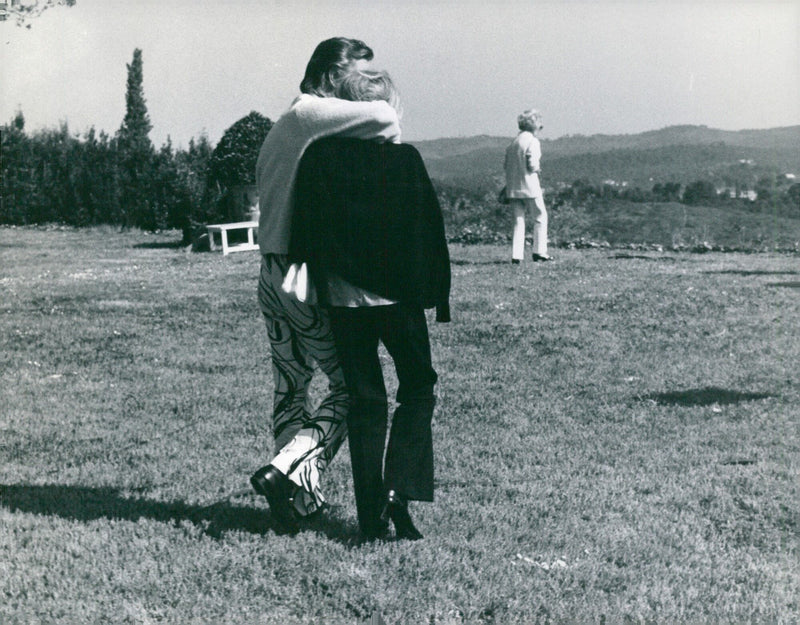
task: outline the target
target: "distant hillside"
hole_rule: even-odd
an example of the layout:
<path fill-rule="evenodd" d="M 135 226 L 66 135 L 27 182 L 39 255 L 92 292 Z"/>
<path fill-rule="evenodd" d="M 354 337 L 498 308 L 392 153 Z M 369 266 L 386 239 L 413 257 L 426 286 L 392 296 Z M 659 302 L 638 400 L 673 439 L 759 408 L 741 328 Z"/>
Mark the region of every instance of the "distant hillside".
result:
<path fill-rule="evenodd" d="M 543 141 L 543 151 L 545 147 L 554 155 L 561 156 L 589 153 L 597 153 L 625 149 L 650 149 L 669 146 L 723 144 L 748 148 L 761 148 L 780 151 L 789 150 L 800 151 L 800 126 L 758 130 L 727 131 L 700 126 L 691 126 L 685 125 L 668 127 L 663 129 L 630 135 L 615 135 L 569 136 L 550 141 Z"/>
<path fill-rule="evenodd" d="M 425 160 L 430 160 L 461 155 L 479 150 L 487 150 L 491 151 L 504 150 L 513 137 L 494 137 L 486 135 L 478 135 L 473 137 L 459 138 L 443 138 L 410 143 L 418 149 Z"/>
<path fill-rule="evenodd" d="M 759 176 L 780 172 L 800 174 L 800 126 L 759 130 L 726 131 L 700 126 L 675 126 L 653 131 L 629 135 L 613 135 L 571 136 L 542 141 L 543 180 L 546 186 L 569 184 L 578 178 L 599 184 L 608 179 L 648 189 L 656 182 L 676 181 L 686 183 L 699 179 L 709 179 L 723 184 L 729 178 L 753 183 Z M 513 137 L 482 136 L 413 142 L 423 156 L 432 178 L 477 193 L 489 192 L 501 180 L 504 150 Z"/>

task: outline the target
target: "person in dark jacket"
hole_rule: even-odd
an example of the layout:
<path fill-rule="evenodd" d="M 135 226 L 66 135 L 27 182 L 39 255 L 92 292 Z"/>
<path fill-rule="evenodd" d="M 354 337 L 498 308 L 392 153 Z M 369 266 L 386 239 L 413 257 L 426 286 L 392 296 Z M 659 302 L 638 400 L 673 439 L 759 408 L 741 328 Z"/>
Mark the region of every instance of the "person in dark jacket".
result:
<path fill-rule="evenodd" d="M 314 49 L 301 85 L 301 94 L 273 126 L 261 147 L 256 169 L 261 213 L 258 236 L 262 258 L 258 286 L 258 301 L 268 330 L 274 386 L 271 428 L 274 442 L 272 459 L 252 474 L 250 481 L 255 491 L 268 500 L 274 529 L 293 533 L 299 530 L 298 522 L 326 506 L 322 478 L 346 436 L 345 414 L 350 403 L 327 312 L 312 303 L 289 296 L 282 288 L 290 264 L 287 260 L 296 171 L 305 149 L 317 139 L 336 135 L 378 141 L 400 141 L 400 128 L 398 112 L 386 101 L 347 101 L 335 96 L 336 86 L 351 72 L 364 68 L 374 53 L 363 41 L 336 36 L 322 42 Z M 314 408 L 310 393 L 316 365 L 324 373 L 329 385 L 327 395 Z"/>
<path fill-rule="evenodd" d="M 351 400 L 347 423 L 359 527 L 367 539 L 384 536 L 390 518 L 398 538 L 422 539 L 409 514 L 408 500 L 433 501 L 433 449 L 431 424 L 435 402 L 434 387 L 438 377 L 432 365 L 425 308 L 437 307 L 437 320 L 449 321 L 450 264 L 441 210 L 423 162 L 416 148 L 403 144 L 384 144 L 354 139 L 329 138 L 317 141 L 306 150 L 298 169 L 289 261 L 305 262 L 321 303 L 329 307 L 336 347 Z M 388 417 L 388 401 L 378 350 L 382 342 L 393 359 L 398 379 L 397 405 L 384 455 Z M 388 80 L 386 74 L 359 72 L 351 79 L 360 84 Z M 342 90 L 356 89 L 344 80 Z"/>

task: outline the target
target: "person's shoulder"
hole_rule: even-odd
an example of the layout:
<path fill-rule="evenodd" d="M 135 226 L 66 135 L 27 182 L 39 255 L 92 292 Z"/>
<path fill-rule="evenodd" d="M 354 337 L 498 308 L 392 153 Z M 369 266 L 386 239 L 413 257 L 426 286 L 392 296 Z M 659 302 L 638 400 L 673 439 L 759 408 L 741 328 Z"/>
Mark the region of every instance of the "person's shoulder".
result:
<path fill-rule="evenodd" d="M 304 152 L 303 159 L 308 160 L 314 158 L 330 158 L 331 154 L 339 154 L 346 150 L 351 149 L 354 139 L 334 136 L 330 136 L 320 138 L 315 140 L 308 146 Z"/>
<path fill-rule="evenodd" d="M 276 129 L 281 130 L 285 127 L 289 127 L 296 123 L 297 119 L 303 115 L 303 109 L 308 106 L 307 94 L 302 94 L 293 100 L 289 106 L 278 118 L 274 123 L 268 135 L 274 133 Z"/>
<path fill-rule="evenodd" d="M 307 147 L 303 156 L 304 161 L 314 161 L 318 167 L 328 167 L 340 162 L 354 159 L 373 158 L 378 157 L 381 144 L 375 141 L 337 136 L 328 136 L 316 140 Z"/>
<path fill-rule="evenodd" d="M 384 150 L 400 155 L 419 155 L 418 151 L 412 144 L 406 143 L 385 142 L 380 144 Z"/>
<path fill-rule="evenodd" d="M 325 110 L 327 106 L 326 99 L 315 95 L 302 93 L 295 98 L 284 116 L 302 119 L 319 116 L 321 112 Z"/>
<path fill-rule="evenodd" d="M 401 143 L 381 142 L 371 140 L 334 136 L 330 136 L 315 140 L 307 149 L 304 156 L 305 160 L 318 160 L 322 162 L 351 158 L 364 158 L 373 160 L 377 163 L 389 159 L 395 162 L 424 163 L 420 153 L 413 145 Z"/>
<path fill-rule="evenodd" d="M 368 101 L 356 101 L 343 99 L 332 96 L 325 97 L 312 94 L 302 93 L 293 101 L 290 110 L 302 111 L 313 110 L 338 110 L 342 109 L 356 111 L 390 111 L 396 118 L 396 111 L 386 102 L 382 100 Z"/>
<path fill-rule="evenodd" d="M 519 137 L 519 144 L 520 148 L 526 151 L 539 146 L 539 140 L 531 133 L 526 131 L 521 133 Z"/>
<path fill-rule="evenodd" d="M 527 136 L 530 133 L 523 132 L 519 132 L 508 146 L 508 150 L 512 151 L 517 150 L 523 149 L 529 145 Z"/>
<path fill-rule="evenodd" d="M 290 110 L 300 107 L 313 106 L 324 99 L 315 95 L 305 93 L 301 93 L 293 100 L 290 106 Z"/>
<path fill-rule="evenodd" d="M 421 164 L 424 168 L 424 162 L 420 153 L 417 148 L 410 144 L 406 143 L 399 143 L 385 142 L 376 145 L 381 152 L 384 158 L 390 159 L 396 164 L 402 163 L 411 164 Z"/>
<path fill-rule="evenodd" d="M 341 100 L 333 97 L 324 97 L 312 94 L 302 93 L 295 98 L 287 112 L 288 114 L 304 118 L 310 117 L 325 116 L 338 109 L 346 105 L 346 101 Z"/>
<path fill-rule="evenodd" d="M 346 137 L 334 135 L 330 135 L 315 140 L 308 149 L 313 149 L 317 151 L 325 151 L 366 149 L 371 145 L 377 144 L 377 142 L 369 140 L 351 137 Z"/>

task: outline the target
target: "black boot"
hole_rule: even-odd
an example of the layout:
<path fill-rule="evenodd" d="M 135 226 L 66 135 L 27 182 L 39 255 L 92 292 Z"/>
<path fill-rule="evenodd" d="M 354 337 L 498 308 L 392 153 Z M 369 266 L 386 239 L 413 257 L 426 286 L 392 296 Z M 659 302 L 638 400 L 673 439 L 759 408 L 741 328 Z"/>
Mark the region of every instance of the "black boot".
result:
<path fill-rule="evenodd" d="M 291 481 L 279 470 L 270 464 L 261 468 L 251 476 L 250 481 L 255 491 L 267 499 L 276 528 L 280 533 L 296 533 L 299 529 L 291 499 L 293 489 Z"/>
<path fill-rule="evenodd" d="M 407 500 L 395 491 L 391 489 L 387 496 L 387 503 L 383 514 L 383 518 L 390 518 L 394 524 L 396 537 L 400 539 L 417 540 L 422 539 L 423 536 L 414 525 L 408 510 Z"/>
<path fill-rule="evenodd" d="M 360 538 L 361 542 L 371 542 L 377 540 L 386 540 L 388 537 L 388 529 L 389 525 L 388 520 L 384 519 L 381 516 L 375 524 L 367 527 L 360 527 Z"/>

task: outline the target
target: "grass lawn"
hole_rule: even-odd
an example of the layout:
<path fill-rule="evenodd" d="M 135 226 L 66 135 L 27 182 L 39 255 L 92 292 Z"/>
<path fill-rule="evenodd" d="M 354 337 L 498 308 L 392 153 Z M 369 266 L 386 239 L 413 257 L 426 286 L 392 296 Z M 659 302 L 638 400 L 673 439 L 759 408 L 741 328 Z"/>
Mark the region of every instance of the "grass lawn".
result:
<path fill-rule="evenodd" d="M 379 614 L 387 624 L 576 622 L 798 622 L 800 606 L 800 259 L 789 254 L 645 253 L 614 250 L 558 251 L 557 263 L 509 265 L 510 246 L 453 246 L 453 323 L 430 325 L 435 366 L 440 374 L 435 425 L 436 503 L 411 505 L 425 540 L 358 545 L 347 448 L 343 448 L 325 478 L 330 508 L 295 537 L 275 535 L 265 501 L 250 493 L 247 477 L 270 458 L 271 375 L 267 337 L 255 300 L 258 254 L 191 254 L 172 244 L 178 235 L 93 230 L 1 228 L 0 247 L 0 623 L 359 623 Z"/>

